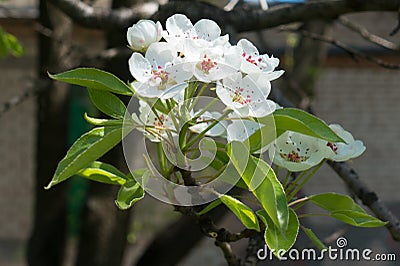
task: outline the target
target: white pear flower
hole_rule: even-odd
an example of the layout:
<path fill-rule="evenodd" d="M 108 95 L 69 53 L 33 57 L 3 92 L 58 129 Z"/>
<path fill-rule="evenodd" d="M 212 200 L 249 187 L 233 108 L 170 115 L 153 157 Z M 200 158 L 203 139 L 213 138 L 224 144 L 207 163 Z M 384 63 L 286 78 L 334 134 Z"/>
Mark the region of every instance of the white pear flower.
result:
<path fill-rule="evenodd" d="M 150 20 L 141 20 L 135 24 L 131 27 L 128 28 L 127 33 L 127 39 L 130 46 L 134 51 L 144 52 L 152 43 L 158 42 L 162 38 L 162 34 L 163 30 L 160 21 L 156 23 Z"/>
<path fill-rule="evenodd" d="M 248 76 L 242 77 L 242 73 L 237 73 L 235 74 L 223 79 L 222 82 L 218 82 L 216 88 L 216 94 L 227 107 L 233 110 L 241 117 L 264 117 L 274 112 L 276 105 L 273 101 L 267 100 L 265 95 L 253 80 Z"/>
<path fill-rule="evenodd" d="M 216 120 L 220 118 L 223 115 L 219 112 L 212 112 L 206 111 L 202 114 L 201 114 L 197 120 L 197 124 L 194 125 L 189 128 L 192 132 L 199 133 L 203 131 L 211 124 Z M 209 130 L 207 131 L 205 135 L 215 137 L 224 135 L 226 131 L 227 122 L 226 120 L 222 120 Z"/>
<path fill-rule="evenodd" d="M 140 99 L 139 113 L 140 111 L 139 117 L 134 113 L 132 114 L 132 118 L 135 123 L 139 125 L 137 128 L 139 131 L 143 132 L 148 139 L 153 142 L 160 142 L 163 138 L 167 138 L 167 130 L 171 131 L 172 136 L 177 134 L 173 130 L 175 129 L 172 120 L 168 115 L 162 114 L 156 115 L 147 103 L 141 100 Z"/>
<path fill-rule="evenodd" d="M 176 46 L 177 50 L 181 53 L 183 46 L 183 41 L 189 39 L 194 40 L 203 47 L 211 47 L 215 45 L 223 45 L 228 43 L 229 39 L 228 35 L 221 36 L 221 30 L 217 23 L 211 20 L 207 19 L 202 19 L 193 25 L 191 21 L 185 15 L 181 14 L 175 14 L 167 19 L 166 24 L 166 30 L 163 34 L 164 39 L 168 42 Z"/>
<path fill-rule="evenodd" d="M 224 46 L 220 45 L 212 47 L 205 48 L 197 44 L 200 44 L 193 40 L 185 40 L 183 43 L 183 52 L 185 56 L 185 62 L 192 62 L 194 76 L 200 81 L 207 82 L 214 82 L 238 72 L 241 64 L 240 48 L 235 46 Z"/>
<path fill-rule="evenodd" d="M 293 172 L 302 171 L 306 170 L 320 163 L 323 159 L 333 153 L 326 145 L 326 141 L 321 139 L 302 134 L 295 132 L 287 131 L 279 136 L 269 148 L 269 156 L 273 163 L 281 167 L 283 167 Z"/>
<path fill-rule="evenodd" d="M 158 42 L 150 45 L 144 57 L 139 53 L 133 53 L 129 61 L 129 68 L 132 76 L 137 80 L 131 84 L 136 92 L 143 97 L 167 99 L 173 97 L 187 86 L 186 81 L 192 78 L 191 65 L 184 62 L 177 56 L 177 52 L 174 47 L 164 42 Z"/>
<path fill-rule="evenodd" d="M 337 134 L 337 135 L 343 139 L 346 143 L 338 142 L 336 143 L 328 142 L 327 145 L 333 152 L 330 156 L 326 157 L 329 159 L 334 161 L 341 162 L 360 156 L 366 149 L 362 141 L 358 140 L 354 140 L 354 138 L 351 133 L 347 131 L 341 126 L 337 124 L 332 124 L 328 126 Z"/>
<path fill-rule="evenodd" d="M 265 87 L 269 89 L 271 88 L 270 82 L 278 78 L 283 75 L 284 71 L 283 70 L 275 71 L 275 69 L 279 64 L 279 59 L 272 56 L 270 57 L 266 54 L 260 55 L 258 50 L 251 42 L 246 39 L 242 39 L 238 42 L 237 46 L 242 49 L 241 57 L 242 55 L 242 63 L 240 69 L 242 72 L 253 75 L 253 80 L 257 83 L 260 88 Z"/>

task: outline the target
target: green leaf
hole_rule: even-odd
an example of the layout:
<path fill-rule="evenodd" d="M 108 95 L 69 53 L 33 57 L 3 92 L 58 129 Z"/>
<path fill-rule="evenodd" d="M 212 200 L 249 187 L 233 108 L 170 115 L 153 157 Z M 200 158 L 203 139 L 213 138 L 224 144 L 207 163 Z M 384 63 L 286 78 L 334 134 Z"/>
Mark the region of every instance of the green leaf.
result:
<path fill-rule="evenodd" d="M 308 197 L 309 201 L 318 206 L 330 212 L 330 215 L 334 218 L 354 226 L 363 227 L 376 227 L 383 226 L 387 223 L 369 215 L 357 204 L 349 196 L 331 192 L 314 195 Z"/>
<path fill-rule="evenodd" d="M 121 126 L 121 128 L 124 124 L 128 125 L 128 124 L 133 126 L 133 123 L 130 123 L 130 120 L 126 119 L 128 120 L 118 119 L 119 120 L 111 119 L 104 119 L 94 118 L 87 115 L 87 113 L 84 114 L 84 119 L 89 123 L 96 126 Z"/>
<path fill-rule="evenodd" d="M 126 182 L 126 183 L 122 185 L 118 192 L 118 195 L 116 200 L 115 203 L 120 209 L 125 210 L 129 208 L 144 197 L 144 191 L 143 189 L 137 181 L 133 179 L 131 179 Z M 140 169 L 135 171 L 131 174 L 136 177 L 134 178 L 141 179 L 145 179 L 145 175 L 149 173 L 149 171 L 147 170 L 143 171 L 143 169 Z"/>
<path fill-rule="evenodd" d="M 332 192 L 327 192 L 329 193 L 324 193 L 313 195 L 308 197 L 308 200 L 314 204 L 330 212 L 340 210 L 350 210 L 364 212 L 364 211 L 359 205 L 354 202 L 352 198 L 346 195 L 344 195 Z"/>
<path fill-rule="evenodd" d="M 249 155 L 249 150 L 247 146 L 240 142 L 234 141 L 228 145 L 229 155 L 233 164 L 237 171 L 251 191 L 261 204 L 263 208 L 271 218 L 275 225 L 283 231 L 287 230 L 289 215 L 286 196 L 283 188 L 276 176 L 272 168 L 264 161 Z"/>
<path fill-rule="evenodd" d="M 197 212 L 197 216 L 198 215 L 200 216 L 205 214 L 212 210 L 218 206 L 222 203 L 220 199 L 217 199 L 213 201 L 209 204 L 203 209 L 199 212 Z"/>
<path fill-rule="evenodd" d="M 82 177 L 95 181 L 108 184 L 112 184 L 121 185 L 125 184 L 126 180 L 126 178 L 124 174 L 116 168 L 113 166 L 109 164 L 97 161 L 96 161 L 92 163 L 87 167 L 79 171 L 78 172 L 77 174 Z"/>
<path fill-rule="evenodd" d="M 278 136 L 287 131 L 292 131 L 297 132 L 326 140 L 332 142 L 344 142 L 344 140 L 338 136 L 335 132 L 333 132 L 325 122 L 318 118 L 302 110 L 293 108 L 284 108 L 282 109 L 278 109 L 273 113 L 274 117 Z"/>
<path fill-rule="evenodd" d="M 92 68 L 78 68 L 76 69 L 70 70 L 62 73 L 53 75 L 49 74 L 50 77 L 56 80 L 72 84 L 79 85 L 84 87 L 112 92 L 119 94 L 126 95 L 133 95 L 133 93 L 128 85 L 121 81 L 119 78 L 112 74 L 98 69 Z"/>
<path fill-rule="evenodd" d="M 269 144 L 274 140 L 275 140 L 277 136 L 276 131 L 276 127 L 274 119 L 274 116 L 270 115 L 259 119 L 260 125 L 261 123 L 261 128 L 259 129 L 251 135 L 248 139 L 250 146 L 250 152 L 252 153 L 256 152 L 260 150 L 264 147 Z"/>
<path fill-rule="evenodd" d="M 301 226 L 302 229 L 308 237 L 319 250 L 322 250 L 327 249 L 326 245 L 318 238 L 312 230 L 303 226 Z"/>
<path fill-rule="evenodd" d="M 387 224 L 387 222 L 384 222 L 374 217 L 369 215 L 364 212 L 360 212 L 351 210 L 338 210 L 340 211 L 335 211 L 331 213 L 332 217 L 339 220 L 351 225 L 359 227 L 379 227 L 383 226 Z"/>
<path fill-rule="evenodd" d="M 24 48 L 15 36 L 9 33 L 4 31 L 2 27 L 0 27 L 0 57 L 6 57 L 8 53 L 10 53 L 14 56 L 17 57 L 21 56 L 24 52 Z"/>
<path fill-rule="evenodd" d="M 98 90 L 89 88 L 88 90 L 90 99 L 99 110 L 105 114 L 109 115 L 111 117 L 118 119 L 123 119 L 125 115 L 126 109 L 125 105 L 124 104 L 118 97 L 111 93 L 107 91 Z"/>
<path fill-rule="evenodd" d="M 46 188 L 47 189 L 65 180 L 75 174 L 80 170 L 86 167 L 91 163 L 99 158 L 119 143 L 123 137 L 123 133 L 126 134 L 133 129 L 130 127 L 99 127 L 91 130 L 83 135 L 75 141 L 65 156 L 58 165 L 55 173 L 51 181 Z"/>
<path fill-rule="evenodd" d="M 267 228 L 264 235 L 265 241 L 268 247 L 272 250 L 274 255 L 278 258 L 288 251 L 293 245 L 296 241 L 299 229 L 299 222 L 296 213 L 291 209 L 289 209 L 289 220 L 288 224 L 287 229 L 283 231 L 275 225 L 268 213 L 263 210 L 257 211 L 257 215 L 261 218 L 266 225 Z"/>
<path fill-rule="evenodd" d="M 12 55 L 16 57 L 23 55 L 24 51 L 24 49 L 20 42 L 18 40 L 14 35 L 7 33 L 6 37 L 8 40 L 8 48 Z"/>
<path fill-rule="evenodd" d="M 257 230 L 258 231 L 260 230 L 258 221 L 257 217 L 251 209 L 243 203 L 236 199 L 230 196 L 226 195 L 222 195 L 221 194 L 220 199 L 237 217 L 243 224 L 246 228 L 251 229 Z"/>

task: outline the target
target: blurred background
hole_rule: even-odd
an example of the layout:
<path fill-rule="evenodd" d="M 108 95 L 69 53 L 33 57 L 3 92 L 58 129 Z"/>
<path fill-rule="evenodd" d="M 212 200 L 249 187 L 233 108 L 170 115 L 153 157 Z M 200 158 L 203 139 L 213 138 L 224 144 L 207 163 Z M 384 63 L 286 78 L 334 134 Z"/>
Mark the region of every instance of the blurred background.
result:
<path fill-rule="evenodd" d="M 194 223 L 173 211 L 173 207 L 162 203 L 148 196 L 129 211 L 119 211 L 115 205 L 116 189 L 75 178 L 46 192 L 43 188 L 50 180 L 58 162 L 75 139 L 90 128 L 83 119 L 84 111 L 96 116 L 96 111 L 89 101 L 85 90 L 51 82 L 47 77 L 47 72 L 56 73 L 78 66 L 95 66 L 112 72 L 125 81 L 132 80 L 127 67 L 127 60 L 131 52 L 126 47 L 126 29 L 97 29 L 76 23 L 59 10 L 54 4 L 61 1 L 33 0 L 1 0 L 0 5 L 0 23 L 3 39 L 6 32 L 15 36 L 23 48 L 23 52 L 5 53 L 0 59 L 0 189 L 0 266 L 35 265 L 45 266 L 70 265 L 226 265 L 222 252 L 214 246 L 213 240 L 203 237 Z M 400 72 L 381 65 L 400 63 L 400 34 L 388 35 L 399 21 L 396 12 L 365 12 L 343 16 L 336 20 L 322 20 L 293 24 L 255 31 L 237 32 L 228 24 L 222 26 L 224 31 L 230 34 L 232 43 L 244 37 L 256 44 L 260 51 L 281 58 L 280 68 L 286 71 L 285 75 L 272 85 L 299 107 L 312 110 L 329 123 L 340 123 L 367 147 L 366 153 L 349 164 L 396 216 L 400 217 L 400 166 L 398 162 L 400 139 Z M 397 265 L 400 258 L 400 243 L 394 241 L 386 229 L 356 229 L 328 219 L 311 219 L 307 222 L 326 243 L 333 245 L 339 236 L 347 237 L 349 247 L 371 249 L 376 253 L 397 253 L 397 262 L 383 262 L 379 265 Z M 352 195 L 335 172 L 326 165 L 321 169 L 302 193 L 306 194 L 335 191 Z M 82 2 L 99 10 L 134 6 L 147 17 L 169 1 L 123 0 L 88 0 Z M 239 222 L 223 210 L 216 210 L 213 215 L 218 225 L 237 231 L 241 230 Z M 104 159 L 126 170 L 121 148 L 117 147 Z M 357 51 L 374 58 L 367 61 L 362 55 L 357 61 L 331 40 L 336 40 Z M 241 1 L 232 9 L 258 10 L 262 8 L 258 1 Z M 233 244 L 234 251 L 240 256 L 245 254 L 246 240 Z M 284 262 L 284 264 L 319 265 L 331 265 L 333 261 L 311 262 Z M 368 35 L 384 37 L 388 41 L 378 45 L 364 36 Z M 296 244 L 299 248 L 313 245 L 301 234 Z M 229 1 L 203 1 L 205 6 L 214 5 L 223 8 Z M 268 1 L 270 7 L 276 5 L 303 1 Z M 183 10 L 190 18 L 191 9 Z M 312 31 L 318 38 L 307 36 Z M 143 157 L 138 149 L 138 160 Z M 362 265 L 366 262 L 353 262 Z"/>

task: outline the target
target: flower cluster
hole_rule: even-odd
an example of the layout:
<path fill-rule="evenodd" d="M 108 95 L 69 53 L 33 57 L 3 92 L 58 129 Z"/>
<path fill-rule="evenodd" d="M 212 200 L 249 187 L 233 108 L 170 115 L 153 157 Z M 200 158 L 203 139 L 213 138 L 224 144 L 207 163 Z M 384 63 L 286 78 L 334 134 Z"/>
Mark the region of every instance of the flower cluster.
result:
<path fill-rule="evenodd" d="M 218 96 L 224 104 L 242 117 L 259 117 L 271 114 L 274 110 L 274 103 L 267 100 L 271 87 L 270 82 L 282 75 L 284 71 L 275 71 L 280 59 L 260 54 L 255 46 L 247 40 L 241 40 L 235 45 L 230 44 L 228 35 L 221 36 L 221 30 L 215 22 L 207 19 L 203 19 L 194 24 L 184 15 L 178 14 L 166 19 L 166 30 L 163 30 L 159 22 L 155 23 L 147 20 L 142 20 L 128 29 L 127 38 L 131 48 L 136 51 L 145 52 L 144 56 L 138 52 L 133 53 L 129 61 L 129 69 L 135 80 L 131 85 L 138 95 L 145 98 L 159 98 L 163 100 L 174 98 L 187 88 L 189 83 L 194 81 L 217 84 L 216 91 Z M 160 41 L 161 35 L 165 41 Z"/>
<path fill-rule="evenodd" d="M 228 141 L 244 141 L 261 127 L 257 119 L 271 115 L 277 108 L 276 104 L 268 99 L 271 89 L 271 82 L 281 76 L 285 71 L 275 69 L 279 66 L 279 59 L 260 53 L 250 41 L 242 39 L 235 44 L 230 44 L 228 35 L 221 36 L 221 29 L 213 20 L 203 19 L 194 24 L 184 15 L 177 14 L 167 18 L 165 31 L 159 22 L 142 20 L 128 29 L 127 38 L 131 49 L 135 51 L 129 60 L 129 69 L 135 81 L 130 84 L 140 101 L 139 118 L 134 114 L 134 118 L 147 138 L 154 142 L 177 136 L 182 126 L 181 120 L 190 122 L 189 130 L 197 134 L 224 138 Z M 331 129 L 347 143 L 333 143 L 298 133 L 288 131 L 277 138 L 274 144 L 263 148 L 262 151 L 269 149 L 270 158 L 275 164 L 286 168 L 291 171 L 302 171 L 318 164 L 325 158 L 337 161 L 344 161 L 359 156 L 365 149 L 361 141 L 355 141 L 351 134 L 338 125 L 331 125 Z M 193 98 L 200 97 L 205 90 L 214 91 L 214 96 L 226 107 L 224 112 L 202 109 L 196 110 Z M 164 108 L 157 109 L 156 102 Z M 178 112 L 172 111 L 172 107 L 177 107 Z"/>

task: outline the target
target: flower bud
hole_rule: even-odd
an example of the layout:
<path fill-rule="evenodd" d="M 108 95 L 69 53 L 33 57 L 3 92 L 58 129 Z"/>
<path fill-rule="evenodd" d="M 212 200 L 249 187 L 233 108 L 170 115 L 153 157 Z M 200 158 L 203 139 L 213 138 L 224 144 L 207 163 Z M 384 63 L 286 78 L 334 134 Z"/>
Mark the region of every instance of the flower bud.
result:
<path fill-rule="evenodd" d="M 163 30 L 160 22 L 155 23 L 150 20 L 140 20 L 140 21 L 132 26 L 133 27 L 128 28 L 127 35 L 127 39 L 130 46 L 134 51 L 144 52 L 152 43 L 157 42 L 161 39 L 162 35 L 161 35 Z"/>

